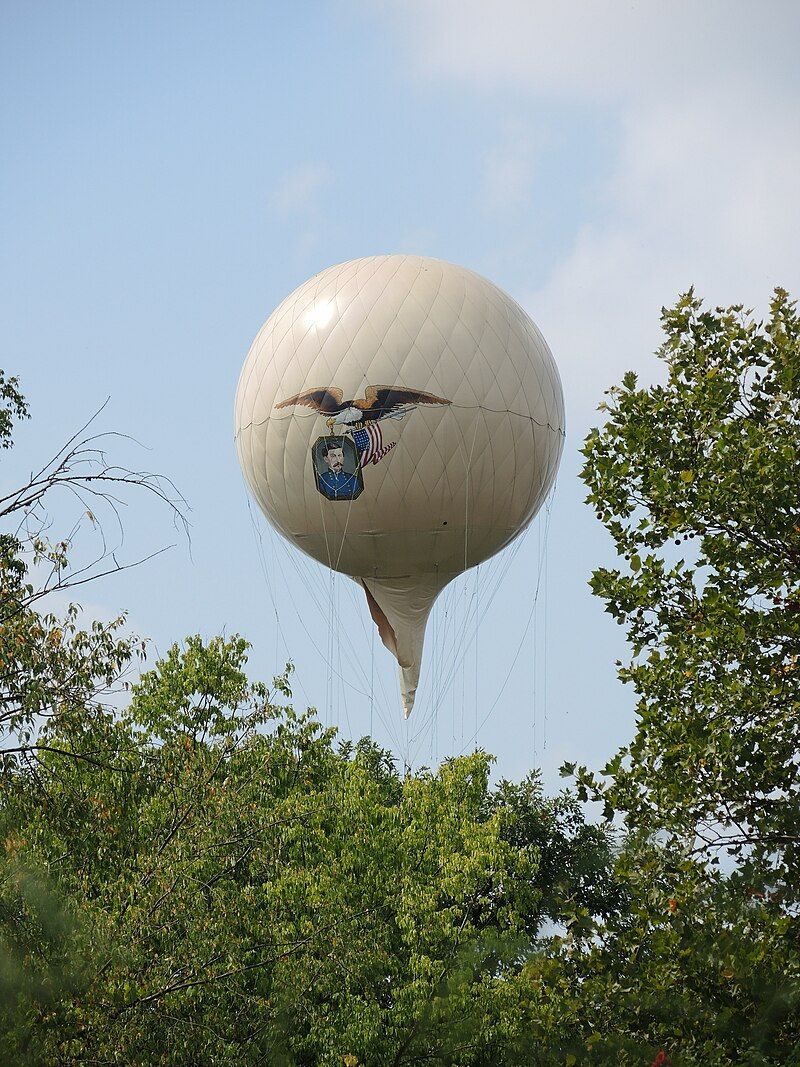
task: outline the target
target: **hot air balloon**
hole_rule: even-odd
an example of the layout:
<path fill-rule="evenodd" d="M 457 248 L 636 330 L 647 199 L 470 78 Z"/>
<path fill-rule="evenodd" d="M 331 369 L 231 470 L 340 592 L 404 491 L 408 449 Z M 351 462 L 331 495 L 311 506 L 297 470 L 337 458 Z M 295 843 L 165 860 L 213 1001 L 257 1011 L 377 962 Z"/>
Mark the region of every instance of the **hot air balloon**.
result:
<path fill-rule="evenodd" d="M 290 294 L 267 319 L 252 344 L 240 376 L 235 403 L 235 433 L 239 459 L 247 485 L 269 522 L 299 550 L 360 583 L 383 642 L 398 660 L 403 710 L 409 716 L 418 684 L 426 623 L 436 597 L 452 579 L 502 550 L 528 526 L 546 498 L 556 475 L 564 439 L 564 406 L 559 374 L 546 341 L 527 313 L 498 287 L 470 270 L 441 260 L 411 255 L 381 255 L 346 262 L 316 274 Z"/>

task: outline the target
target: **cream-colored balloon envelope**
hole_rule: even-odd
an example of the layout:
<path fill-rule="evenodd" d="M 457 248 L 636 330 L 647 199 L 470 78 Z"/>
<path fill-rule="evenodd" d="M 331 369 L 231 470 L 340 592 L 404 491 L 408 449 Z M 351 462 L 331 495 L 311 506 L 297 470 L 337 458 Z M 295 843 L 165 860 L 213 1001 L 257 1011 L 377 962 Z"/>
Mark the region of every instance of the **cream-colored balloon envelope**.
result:
<path fill-rule="evenodd" d="M 434 600 L 450 580 L 498 552 L 524 530 L 540 508 L 555 478 L 564 439 L 564 406 L 559 374 L 547 344 L 531 318 L 505 292 L 472 271 L 443 261 L 411 255 L 384 255 L 355 260 L 331 267 L 301 285 L 269 316 L 252 344 L 240 376 L 235 405 L 235 431 L 239 458 L 248 486 L 270 523 L 297 547 L 324 564 L 357 580 L 366 591 L 368 605 L 384 643 L 398 658 L 404 713 L 410 714 L 418 682 L 426 622 Z"/>

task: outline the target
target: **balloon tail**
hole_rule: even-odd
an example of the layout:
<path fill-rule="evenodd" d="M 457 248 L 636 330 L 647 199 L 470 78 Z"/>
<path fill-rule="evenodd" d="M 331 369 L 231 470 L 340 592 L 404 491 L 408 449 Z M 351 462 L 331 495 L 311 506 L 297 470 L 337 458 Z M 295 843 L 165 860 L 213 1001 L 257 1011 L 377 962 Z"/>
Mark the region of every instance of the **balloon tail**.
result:
<path fill-rule="evenodd" d="M 382 643 L 396 658 L 398 657 L 396 636 L 394 629 L 377 601 L 366 584 L 362 580 L 360 583 L 365 592 L 370 614 L 377 627 Z"/>
<path fill-rule="evenodd" d="M 365 591 L 370 612 L 384 645 L 396 658 L 400 668 L 399 679 L 404 715 L 407 719 L 413 708 L 419 679 L 426 625 L 433 603 L 451 576 L 443 577 L 437 574 L 410 578 L 356 578 Z"/>
<path fill-rule="evenodd" d="M 399 676 L 404 718 L 408 719 L 413 708 L 418 684 L 420 669 L 420 665 L 418 664 L 410 668 L 399 667 Z"/>

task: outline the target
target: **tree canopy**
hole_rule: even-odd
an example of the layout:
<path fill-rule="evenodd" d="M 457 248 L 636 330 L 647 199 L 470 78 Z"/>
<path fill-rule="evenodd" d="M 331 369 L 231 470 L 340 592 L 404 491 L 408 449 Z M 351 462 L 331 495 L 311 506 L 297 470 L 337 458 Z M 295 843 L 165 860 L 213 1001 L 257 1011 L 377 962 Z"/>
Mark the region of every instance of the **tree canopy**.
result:
<path fill-rule="evenodd" d="M 610 394 L 607 423 L 586 441 L 584 476 L 592 503 L 627 565 L 624 569 L 598 569 L 592 587 L 626 629 L 635 659 L 619 671 L 622 681 L 633 686 L 638 696 L 637 736 L 608 769 L 614 779 L 607 799 L 637 825 L 695 837 L 699 851 L 714 858 L 721 850 L 746 860 L 748 875 L 797 901 L 800 890 L 800 560 L 800 326 L 794 303 L 779 289 L 763 326 L 740 308 L 706 310 L 691 292 L 663 317 L 666 340 L 660 352 L 669 373 L 665 384 L 642 390 L 631 373 Z"/>
<path fill-rule="evenodd" d="M 619 677 L 638 694 L 635 738 L 598 775 L 585 767 L 577 771 L 579 794 L 603 801 L 608 815 L 619 814 L 629 835 L 616 867 L 628 887 L 632 908 L 622 923 L 608 924 L 591 954 L 584 990 L 599 986 L 607 1018 L 631 1046 L 648 1034 L 669 1050 L 670 1063 L 771 1064 L 800 1062 L 800 866 L 800 781 L 798 777 L 800 702 L 800 320 L 785 291 L 777 290 L 766 323 L 740 307 L 706 309 L 692 291 L 663 313 L 665 382 L 643 389 L 632 372 L 609 392 L 606 423 L 586 439 L 583 477 L 598 517 L 614 539 L 622 566 L 595 570 L 591 587 L 627 632 L 633 659 L 619 666 Z M 628 1017 L 617 1014 L 626 1002 L 632 1008 Z"/>
<path fill-rule="evenodd" d="M 523 782 L 492 781 L 491 758 L 482 752 L 405 773 L 371 739 L 345 740 L 292 703 L 291 670 L 268 683 L 248 678 L 246 639 L 189 637 L 138 676 L 132 669 L 147 649 L 119 620 L 82 626 L 80 608 L 49 612 L 46 597 L 119 567 L 101 536 L 99 554 L 75 563 L 79 539 L 96 530 L 108 487 L 152 493 L 180 515 L 180 498 L 165 480 L 109 464 L 101 439 L 80 433 L 23 486 L 0 499 L 0 728 L 0 1061 L 23 1064 L 402 1064 L 675 1067 L 771 1067 L 800 1062 L 800 935 L 798 731 L 800 704 L 800 322 L 789 296 L 778 290 L 763 324 L 741 307 L 709 310 L 690 292 L 664 313 L 663 381 L 643 388 L 632 373 L 609 392 L 603 422 L 584 446 L 587 498 L 616 543 L 620 566 L 595 570 L 591 586 L 627 632 L 632 657 L 618 671 L 638 699 L 635 737 L 602 769 L 564 765 L 576 787 L 547 798 L 535 770 Z M 0 374 L 0 447 L 12 446 L 15 422 L 29 414 L 17 380 Z M 52 495 L 66 488 L 86 519 L 62 540 L 53 537 Z M 608 821 L 589 821 L 583 801 L 601 800 Z"/>
<path fill-rule="evenodd" d="M 64 933 L 54 944 L 41 926 L 31 948 L 43 964 L 18 991 L 27 1011 L 8 1032 L 8 1054 L 24 1041 L 66 1061 L 146 1063 L 166 1049 L 169 1063 L 342 1063 L 411 1063 L 434 1057 L 448 1063 L 502 1062 L 504 1044 L 519 1022 L 504 1015 L 510 981 L 534 950 L 545 918 L 560 918 L 569 898 L 586 899 L 605 914 L 615 908 L 606 834 L 584 823 L 573 801 L 546 801 L 535 779 L 490 789 L 488 756 L 479 753 L 401 778 L 388 755 L 367 741 L 340 744 L 309 715 L 292 712 L 286 677 L 270 689 L 246 681 L 244 640 L 189 640 L 141 677 L 124 716 L 50 724 L 33 774 L 18 765 L 1 814 L 11 867 L 7 903 L 27 908 L 26 932 L 35 918 L 23 892 L 35 870 L 44 878 L 38 894 L 57 882 Z M 64 968 L 69 957 L 69 997 L 43 1007 L 41 987 Z M 25 858 L 25 883 L 14 873 Z"/>

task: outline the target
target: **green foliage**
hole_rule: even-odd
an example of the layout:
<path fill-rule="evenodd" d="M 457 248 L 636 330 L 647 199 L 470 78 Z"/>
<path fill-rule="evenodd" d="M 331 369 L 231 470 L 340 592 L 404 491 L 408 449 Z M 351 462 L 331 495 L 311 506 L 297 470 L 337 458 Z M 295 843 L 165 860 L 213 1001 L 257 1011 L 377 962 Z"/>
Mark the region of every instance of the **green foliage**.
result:
<path fill-rule="evenodd" d="M 123 614 L 109 623 L 94 622 L 81 628 L 78 608 L 70 604 L 61 618 L 46 609 L 46 598 L 55 592 L 63 592 L 124 568 L 103 529 L 102 514 L 119 524 L 120 493 L 135 486 L 166 504 L 179 521 L 182 515 L 166 480 L 109 463 L 103 449 L 105 435 L 82 437 L 79 431 L 23 484 L 0 497 L 0 517 L 7 529 L 0 531 L 0 780 L 33 759 L 47 742 L 47 722 L 72 716 L 84 719 L 91 710 L 102 711 L 122 685 L 131 660 L 144 655 L 144 644 L 125 632 Z M 28 416 L 28 407 L 19 389 L 19 381 L 0 372 L 0 448 L 11 448 L 14 421 Z M 98 554 L 75 558 L 77 535 L 88 525 Z M 78 516 L 55 515 L 48 506 L 59 491 L 79 508 Z M 52 533 L 60 524 L 72 532 L 60 538 Z"/>
<path fill-rule="evenodd" d="M 13 446 L 13 429 L 15 420 L 29 417 L 29 410 L 26 402 L 19 388 L 19 380 L 15 377 L 9 377 L 0 369 L 0 448 L 7 449 Z"/>
<path fill-rule="evenodd" d="M 584 475 L 592 502 L 627 565 L 595 572 L 592 587 L 627 630 L 633 656 L 619 674 L 638 694 L 636 737 L 599 775 L 577 769 L 578 796 L 544 797 L 538 775 L 490 786 L 490 758 L 479 752 L 418 773 L 399 774 L 390 755 L 366 739 L 346 743 L 291 705 L 290 670 L 270 686 L 248 680 L 244 639 L 189 637 L 133 683 L 125 708 L 110 704 L 143 645 L 121 632 L 122 621 L 79 629 L 77 608 L 58 618 L 38 610 L 47 591 L 69 585 L 73 541 L 46 541 L 41 512 L 30 530 L 26 516 L 56 484 L 75 484 L 75 450 L 47 477 L 6 498 L 0 515 L 23 520 L 0 540 L 0 842 L 0 1062 L 17 1063 L 384 1065 L 412 1064 L 661 1067 L 773 1067 L 800 1062 L 800 919 L 798 782 L 800 489 L 800 324 L 787 295 L 779 291 L 763 327 L 740 309 L 705 311 L 691 293 L 664 315 L 666 383 L 642 390 L 631 374 L 609 395 L 607 424 L 586 439 Z M 27 414 L 15 380 L 0 377 L 0 445 L 10 446 L 14 420 Z M 587 825 L 579 799 L 591 796 L 624 818 L 626 836 L 616 846 L 606 825 Z"/>
<path fill-rule="evenodd" d="M 78 609 L 71 605 L 61 618 L 52 613 L 40 614 L 24 602 L 33 586 L 22 583 L 22 571 L 16 567 L 20 556 L 6 556 L 0 560 L 0 588 L 3 594 L 0 620 L 0 775 L 13 774 L 31 752 L 49 743 L 46 721 L 75 716 L 83 720 L 90 708 L 101 709 L 118 686 L 132 657 L 143 649 L 133 636 L 118 636 L 125 619 L 121 616 L 110 623 L 93 622 L 86 630 L 78 626 Z"/>
<path fill-rule="evenodd" d="M 583 915 L 605 920 L 625 909 L 625 896 L 621 883 L 613 874 L 609 864 L 610 839 L 606 828 L 597 824 L 586 824 L 584 813 L 576 797 L 567 791 L 556 797 L 545 797 L 538 772 L 532 772 L 520 784 L 502 780 L 491 794 L 491 810 L 499 812 L 503 819 L 501 832 L 504 838 L 518 849 L 537 849 L 536 883 L 541 893 L 537 909 L 529 914 L 528 934 L 535 936 L 543 920 L 562 924 L 577 933 Z"/>
<path fill-rule="evenodd" d="M 588 436 L 584 474 L 591 502 L 629 567 L 595 571 L 591 586 L 626 629 L 635 658 L 620 670 L 621 679 L 636 689 L 638 719 L 635 740 L 606 769 L 614 778 L 604 797 L 638 826 L 668 830 L 678 837 L 696 836 L 712 851 L 725 848 L 735 856 L 750 857 L 749 875 L 798 900 L 800 861 L 800 659 L 800 325 L 794 304 L 778 289 L 765 325 L 756 322 L 739 307 L 706 311 L 691 292 L 663 316 L 667 383 L 642 390 L 631 373 L 610 394 L 607 425 Z"/>
<path fill-rule="evenodd" d="M 400 777 L 388 755 L 369 742 L 336 746 L 333 732 L 286 706 L 288 676 L 269 689 L 246 681 L 246 643 L 236 637 L 176 646 L 135 685 L 125 718 L 95 717 L 91 726 L 64 719 L 52 733 L 52 750 L 41 753 L 36 775 L 22 775 L 3 805 L 1 831 L 24 838 L 26 857 L 56 866 L 59 892 L 94 934 L 93 964 L 69 999 L 41 1007 L 55 1023 L 31 1036 L 42 1059 L 152 1063 L 158 1050 L 169 1049 L 169 1063 L 340 1063 L 348 1056 L 369 1064 L 505 1062 L 504 1046 L 517 1023 L 504 1015 L 510 986 L 535 947 L 535 938 L 555 892 L 539 876 L 540 854 L 551 847 L 572 866 L 558 875 L 577 895 L 605 874 L 600 831 L 587 831 L 572 804 L 545 805 L 536 786 L 489 788 L 489 759 L 483 753 L 445 763 L 439 770 Z M 593 862 L 581 864 L 589 840 Z"/>
<path fill-rule="evenodd" d="M 228 641 L 216 637 L 206 646 L 198 635 L 187 639 L 183 648 L 174 645 L 155 670 L 145 674 L 136 686 L 128 717 L 146 735 L 162 741 L 174 736 L 179 731 L 197 741 L 203 742 L 211 738 L 234 738 L 239 730 L 250 727 L 263 720 L 268 691 L 262 684 L 250 685 L 242 669 L 248 648 L 247 641 L 237 636 Z M 288 681 L 281 677 L 275 683 L 283 693 L 289 694 Z"/>
<path fill-rule="evenodd" d="M 666 383 L 641 389 L 632 373 L 609 394 L 607 423 L 586 438 L 584 476 L 591 502 L 628 566 L 595 571 L 591 587 L 626 630 L 634 657 L 618 673 L 638 693 L 636 737 L 597 775 L 578 769 L 579 795 L 603 801 L 607 815 L 622 813 L 629 835 L 616 867 L 627 893 L 628 909 L 600 928 L 589 951 L 575 953 L 567 941 L 545 964 L 564 986 L 556 998 L 563 1009 L 571 986 L 582 991 L 574 1001 L 575 1030 L 582 1036 L 575 1062 L 641 1064 L 663 1049 L 673 1067 L 761 1066 L 800 1063 L 799 779 L 800 631 L 800 321 L 786 294 L 777 290 L 767 324 L 756 323 L 741 307 L 706 311 L 691 292 L 664 314 Z"/>
<path fill-rule="evenodd" d="M 616 872 L 628 890 L 629 910 L 595 929 L 595 936 L 578 944 L 568 936 L 528 963 L 517 990 L 523 1008 L 530 1013 L 529 1045 L 547 1048 L 551 1054 L 533 1062 L 560 1063 L 556 1049 L 569 1052 L 579 1064 L 651 1065 L 662 1051 L 671 1067 L 780 1067 L 798 1062 L 798 1020 L 800 1016 L 800 960 L 797 921 L 775 902 L 746 896 L 725 878 L 712 874 L 685 856 L 641 839 L 629 842 L 619 859 Z"/>
<path fill-rule="evenodd" d="M 26 844 L 21 838 L 9 837 L 5 843 L 7 855 L 0 864 L 0 1019 L 5 1025 L 0 1026 L 0 1063 L 39 1064 L 43 1033 L 51 1027 L 54 1006 L 80 988 L 84 979 L 82 971 L 88 956 L 89 941 L 73 910 L 66 907 L 59 895 L 55 894 L 42 872 L 35 872 L 16 862 L 12 855 Z"/>
<path fill-rule="evenodd" d="M 44 567 L 61 566 L 53 563 L 53 553 L 36 539 L 28 552 L 18 537 L 0 533 L 0 782 L 8 782 L 36 749 L 49 743 L 47 723 L 76 716 L 83 722 L 92 709 L 100 711 L 118 687 L 133 656 L 143 654 L 144 646 L 131 635 L 123 635 L 124 615 L 106 624 L 95 620 L 87 629 L 79 627 L 79 610 L 72 604 L 61 617 L 37 610 L 41 597 L 33 576 Z M 55 547 L 55 552 L 63 561 L 67 551 L 66 543 Z"/>

